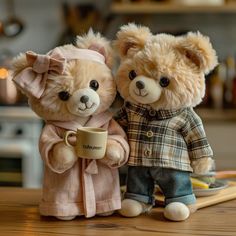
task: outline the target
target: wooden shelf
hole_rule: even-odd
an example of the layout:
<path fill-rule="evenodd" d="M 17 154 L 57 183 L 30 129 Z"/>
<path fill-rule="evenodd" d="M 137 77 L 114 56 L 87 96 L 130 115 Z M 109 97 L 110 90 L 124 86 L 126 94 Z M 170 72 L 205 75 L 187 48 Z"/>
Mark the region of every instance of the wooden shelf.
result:
<path fill-rule="evenodd" d="M 166 3 L 114 3 L 112 4 L 111 5 L 111 13 L 116 14 L 170 14 L 174 13 L 178 14 L 183 13 L 236 13 L 236 3 L 232 3 L 221 5 L 199 5 L 193 6 L 185 5 L 181 5 Z"/>

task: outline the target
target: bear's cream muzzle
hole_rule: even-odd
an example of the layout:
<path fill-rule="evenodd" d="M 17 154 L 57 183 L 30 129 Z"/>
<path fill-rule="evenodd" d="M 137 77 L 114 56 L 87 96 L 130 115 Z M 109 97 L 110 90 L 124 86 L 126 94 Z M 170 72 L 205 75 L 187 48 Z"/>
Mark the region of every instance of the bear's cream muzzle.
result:
<path fill-rule="evenodd" d="M 100 99 L 98 94 L 92 89 L 88 88 L 83 88 L 85 89 L 80 89 L 74 92 L 70 98 L 67 104 L 67 106 L 69 110 L 72 114 L 77 115 L 84 117 L 90 116 L 91 115 L 96 111 L 100 104 Z"/>
<path fill-rule="evenodd" d="M 161 95 L 162 89 L 158 82 L 155 80 L 148 77 L 142 76 L 137 76 L 136 78 L 132 80 L 129 86 L 129 93 L 132 99 L 133 99 L 137 102 L 143 104 L 151 104 L 155 102 L 159 99 Z"/>

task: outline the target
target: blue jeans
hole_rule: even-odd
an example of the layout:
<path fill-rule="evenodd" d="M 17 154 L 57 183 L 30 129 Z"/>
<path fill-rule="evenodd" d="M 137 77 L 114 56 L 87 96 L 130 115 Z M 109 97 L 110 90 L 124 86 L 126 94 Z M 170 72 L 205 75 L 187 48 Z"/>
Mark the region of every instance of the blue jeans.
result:
<path fill-rule="evenodd" d="M 158 167 L 128 166 L 127 187 L 127 191 L 124 197 L 130 199 L 136 200 L 143 203 L 150 204 L 154 205 L 155 199 L 153 195 L 155 182 L 159 185 L 165 197 L 165 204 L 168 204 L 172 202 L 181 202 L 187 205 L 195 203 L 196 199 L 192 191 L 192 185 L 190 179 L 190 172 L 176 170 Z"/>

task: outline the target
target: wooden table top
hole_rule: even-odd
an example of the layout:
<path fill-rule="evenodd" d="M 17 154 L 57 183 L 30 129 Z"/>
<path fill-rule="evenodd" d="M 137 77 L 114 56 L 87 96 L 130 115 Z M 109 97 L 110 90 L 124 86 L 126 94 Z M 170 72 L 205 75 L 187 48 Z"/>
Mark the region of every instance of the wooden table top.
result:
<path fill-rule="evenodd" d="M 7 236 L 11 235 L 18 236 L 27 236 L 74 235 L 81 235 L 112 236 L 123 235 L 127 236 L 132 235 L 178 235 L 182 236 L 187 235 L 211 236 L 221 235 L 219 236 L 227 235 L 236 236 L 236 200 L 229 201 L 213 206 L 201 209 L 191 216 L 187 221 L 181 222 L 170 222 L 164 219 L 162 212 L 162 208 L 154 208 L 151 213 L 134 218 L 124 218 L 116 214 L 109 217 L 97 217 L 86 219 L 83 217 L 78 217 L 72 221 L 59 221 L 52 217 L 40 217 L 38 210 L 38 204 L 41 194 L 41 190 L 14 188 L 0 188 L 0 236 Z"/>

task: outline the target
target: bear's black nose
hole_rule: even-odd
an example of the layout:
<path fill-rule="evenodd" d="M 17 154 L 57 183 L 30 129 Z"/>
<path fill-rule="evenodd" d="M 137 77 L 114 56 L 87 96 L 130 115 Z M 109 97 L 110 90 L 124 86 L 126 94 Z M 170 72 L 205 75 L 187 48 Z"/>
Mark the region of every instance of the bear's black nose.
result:
<path fill-rule="evenodd" d="M 137 81 L 136 83 L 136 87 L 141 90 L 142 89 L 146 88 L 145 87 L 145 86 L 144 82 L 141 81 Z"/>
<path fill-rule="evenodd" d="M 80 99 L 80 102 L 84 103 L 88 102 L 89 98 L 87 95 L 83 95 Z"/>

